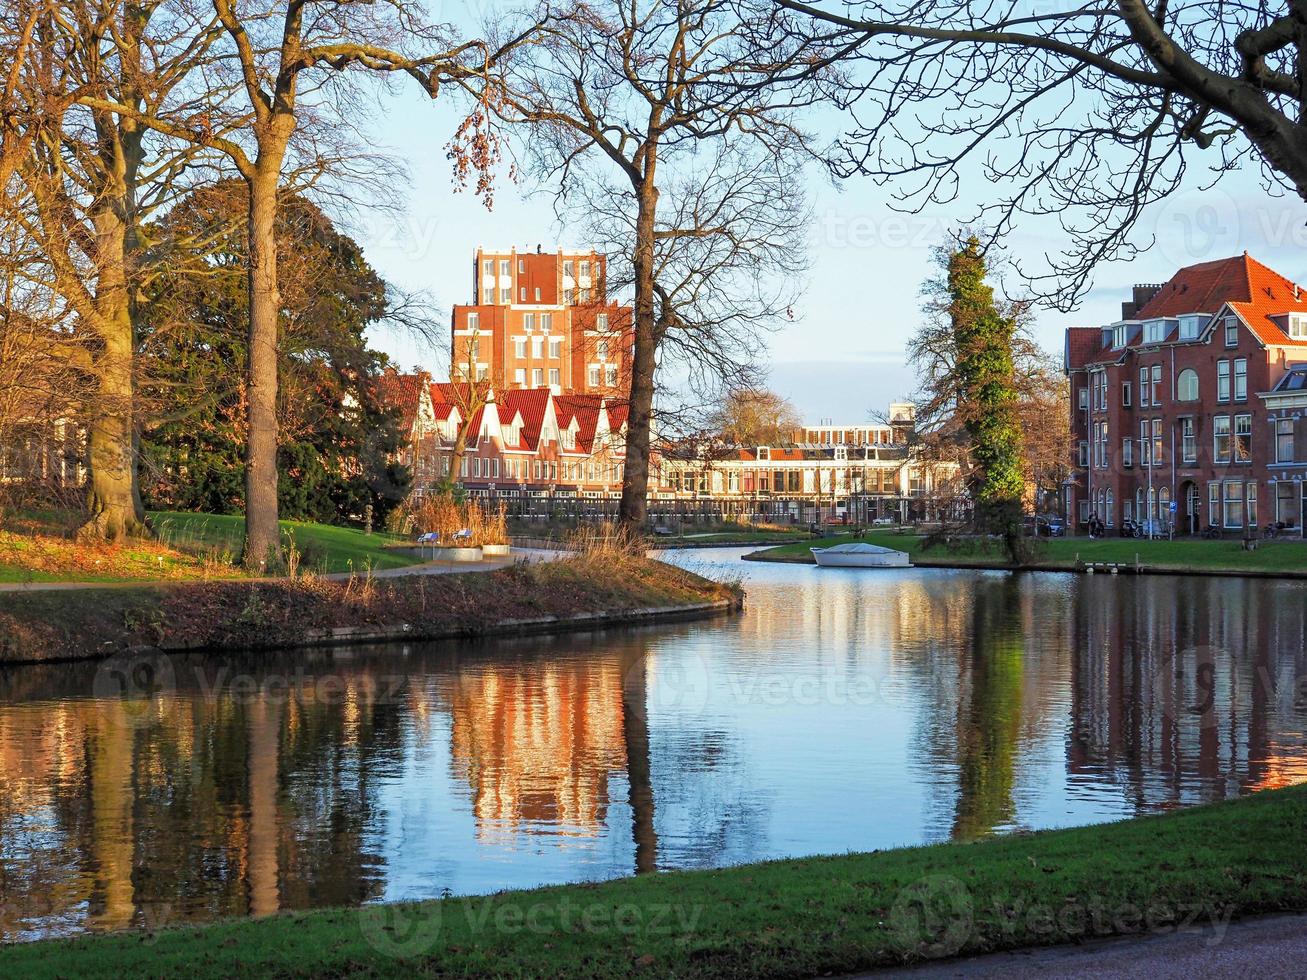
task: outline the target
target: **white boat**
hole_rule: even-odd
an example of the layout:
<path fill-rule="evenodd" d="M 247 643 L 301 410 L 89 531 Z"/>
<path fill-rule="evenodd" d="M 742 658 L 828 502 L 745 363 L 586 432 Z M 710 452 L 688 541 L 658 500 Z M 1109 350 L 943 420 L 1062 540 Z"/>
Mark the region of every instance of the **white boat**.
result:
<path fill-rule="evenodd" d="M 908 553 L 864 543 L 846 543 L 827 548 L 810 548 L 817 565 L 825 567 L 911 567 Z"/>

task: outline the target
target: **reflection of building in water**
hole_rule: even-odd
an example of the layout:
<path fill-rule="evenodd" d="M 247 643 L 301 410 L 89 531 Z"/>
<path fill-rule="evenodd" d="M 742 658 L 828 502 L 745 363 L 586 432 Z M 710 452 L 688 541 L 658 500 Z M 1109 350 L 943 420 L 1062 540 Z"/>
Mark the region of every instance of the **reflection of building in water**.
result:
<path fill-rule="evenodd" d="M 1294 583 L 1270 584 L 1253 580 L 1157 578 L 1087 580 L 1078 592 L 1075 611 L 1076 631 L 1081 638 L 1074 655 L 1072 738 L 1068 742 L 1068 763 L 1073 774 L 1106 776 L 1120 784 L 1135 804 L 1146 809 L 1225 798 L 1233 791 L 1307 780 L 1307 740 L 1302 731 L 1307 712 L 1300 685 L 1307 674 L 1307 606 Z"/>
<path fill-rule="evenodd" d="M 610 657 L 574 662 L 484 664 L 457 673 L 446 692 L 452 721 L 451 759 L 457 774 L 471 785 L 479 836 L 508 834 L 546 823 L 551 833 L 594 834 L 605 822 L 610 774 L 624 770 L 626 762 L 623 727 L 623 662 Z"/>

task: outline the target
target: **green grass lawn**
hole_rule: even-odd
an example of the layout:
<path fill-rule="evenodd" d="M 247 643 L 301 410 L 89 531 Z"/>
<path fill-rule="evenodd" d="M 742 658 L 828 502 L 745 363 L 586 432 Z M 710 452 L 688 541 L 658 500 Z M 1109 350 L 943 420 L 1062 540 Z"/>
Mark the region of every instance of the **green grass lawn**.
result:
<path fill-rule="evenodd" d="M 0 948 L 0 974 L 27 978 L 156 976 L 221 977 L 240 975 L 313 977 L 498 976 L 808 977 L 910 963 L 938 955 L 967 954 L 1217 923 L 1239 916 L 1307 908 L 1307 786 L 1258 793 L 1244 799 L 1113 824 L 882 852 L 783 861 L 722 870 L 670 873 L 607 882 L 395 906 L 321 911 L 189 928 L 45 942 Z"/>
<path fill-rule="evenodd" d="M 1041 566 L 1072 568 L 1076 561 L 1132 563 L 1138 558 L 1145 566 L 1180 571 L 1194 570 L 1221 571 L 1307 572 L 1307 543 L 1292 540 L 1259 542 L 1256 551 L 1244 551 L 1241 541 L 1189 539 L 1170 541 L 1110 537 L 1101 539 L 1077 538 L 1041 539 L 1037 564 Z M 923 536 L 908 533 L 870 532 L 857 540 L 909 552 L 917 563 L 967 564 L 1005 561 L 1000 544 L 953 552 L 941 547 L 925 550 Z M 765 550 L 767 557 L 810 558 L 810 547 L 826 547 L 855 540 L 846 535 L 806 540 Z"/>
<path fill-rule="evenodd" d="M 291 536 L 302 557 L 303 567 L 326 572 L 343 572 L 352 570 L 396 568 L 418 563 L 420 559 L 408 553 L 386 549 L 384 545 L 397 543 L 404 539 L 378 532 L 368 536 L 358 529 L 295 521 L 280 521 L 284 535 Z M 160 541 L 180 550 L 196 553 L 239 556 L 244 530 L 244 518 L 240 516 L 224 516 L 176 512 L 155 512 L 150 517 Z"/>

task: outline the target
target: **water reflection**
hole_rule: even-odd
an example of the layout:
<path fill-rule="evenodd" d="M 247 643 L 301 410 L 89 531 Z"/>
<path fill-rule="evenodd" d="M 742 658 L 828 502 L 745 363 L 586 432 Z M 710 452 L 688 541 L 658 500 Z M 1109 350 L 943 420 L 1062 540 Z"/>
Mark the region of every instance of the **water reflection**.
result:
<path fill-rule="evenodd" d="M 1307 779 L 1307 589 L 1293 582 L 917 571 L 885 576 L 786 566 L 750 566 L 750 611 L 738 619 L 562 638 L 220 659 L 173 658 L 156 687 L 126 700 L 107 696 L 104 665 L 55 665 L 0 671 L 0 937 L 8 939 L 463 892 L 953 838 L 972 839 L 1019 828 L 1084 823 L 1213 799 Z"/>

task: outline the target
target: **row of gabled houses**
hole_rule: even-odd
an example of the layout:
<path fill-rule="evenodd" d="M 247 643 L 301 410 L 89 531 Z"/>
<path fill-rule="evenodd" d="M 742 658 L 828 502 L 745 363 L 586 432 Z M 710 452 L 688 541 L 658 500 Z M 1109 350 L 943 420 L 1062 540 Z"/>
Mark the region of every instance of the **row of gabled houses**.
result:
<path fill-rule="evenodd" d="M 426 373 L 401 374 L 388 370 L 380 380 L 382 399 L 397 411 L 406 446 L 399 461 L 411 470 L 414 494 L 420 496 L 448 481 L 458 482 L 472 495 L 492 494 L 498 497 L 555 496 L 603 499 L 621 495 L 627 411 L 625 404 L 597 393 L 557 394 L 549 388 L 514 388 L 471 399 L 450 383 L 433 382 Z M 456 474 L 453 460 L 461 427 L 466 429 L 464 452 Z M 465 418 L 460 407 L 485 401 Z"/>

